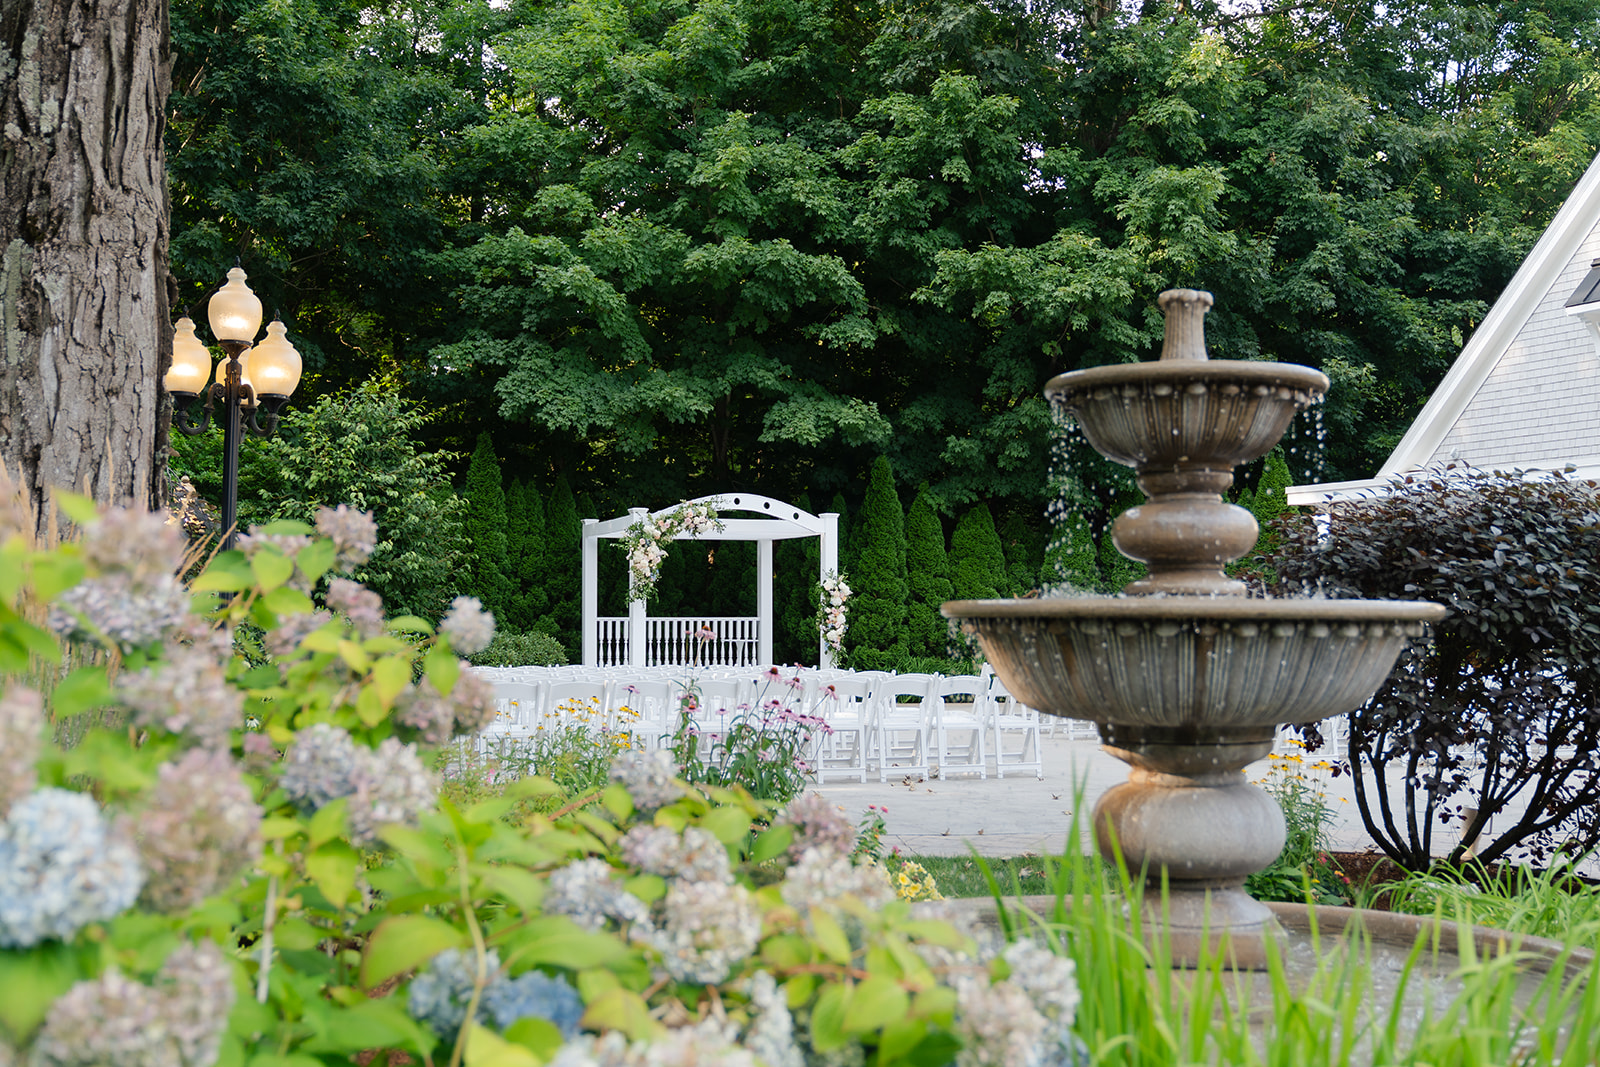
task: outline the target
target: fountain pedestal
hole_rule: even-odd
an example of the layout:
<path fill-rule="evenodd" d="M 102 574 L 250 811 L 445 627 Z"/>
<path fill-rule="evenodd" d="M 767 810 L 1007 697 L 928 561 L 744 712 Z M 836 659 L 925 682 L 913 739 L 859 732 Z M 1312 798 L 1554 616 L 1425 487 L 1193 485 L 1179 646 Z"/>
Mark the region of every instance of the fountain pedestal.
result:
<path fill-rule="evenodd" d="M 1210 294 L 1174 289 L 1159 297 L 1167 316 L 1166 345 L 1158 362 L 1101 367 L 1060 375 L 1045 390 L 1056 406 L 1076 419 L 1090 444 L 1107 457 L 1135 468 L 1149 502 L 1122 514 L 1112 528 L 1118 549 L 1148 565 L 1148 578 L 1128 585 L 1122 597 L 949 602 L 941 610 L 977 638 L 998 675 L 1017 698 L 1046 714 L 1097 722 L 1106 749 L 1131 765 L 1129 780 L 1099 798 L 1094 816 L 1097 844 L 1107 856 L 1115 850 L 1159 892 L 1146 895 L 1172 940 L 1174 959 L 1192 960 L 1202 948 L 1202 930 L 1229 937 L 1238 963 L 1255 963 L 1271 912 L 1242 891 L 1245 877 L 1272 864 L 1283 848 L 1286 826 L 1276 800 L 1244 779 L 1243 768 L 1270 753 L 1277 724 L 1311 722 L 1351 710 L 1370 698 L 1405 644 L 1446 609 L 1426 602 L 1253 599 L 1222 568 L 1255 546 L 1255 518 L 1223 499 L 1236 465 L 1261 457 L 1276 444 L 1297 412 L 1321 400 L 1329 381 L 1314 369 L 1276 363 L 1209 361 L 1203 346 L 1203 320 Z"/>

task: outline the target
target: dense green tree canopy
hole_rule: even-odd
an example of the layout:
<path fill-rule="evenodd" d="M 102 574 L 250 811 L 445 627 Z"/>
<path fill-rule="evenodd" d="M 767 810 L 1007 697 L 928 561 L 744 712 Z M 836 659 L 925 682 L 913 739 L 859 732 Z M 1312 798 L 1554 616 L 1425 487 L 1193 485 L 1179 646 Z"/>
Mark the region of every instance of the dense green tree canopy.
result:
<path fill-rule="evenodd" d="M 1323 448 L 1302 432 L 1295 479 L 1369 476 L 1396 440 L 1600 144 L 1595 69 L 1600 0 L 1292 4 L 1257 8 L 1153 0 L 1138 7 L 803 0 L 614 0 L 371 6 L 350 0 L 173 0 L 176 74 L 170 118 L 175 268 L 188 301 L 238 256 L 308 354 L 307 398 L 386 367 L 439 411 L 432 444 L 464 453 L 489 428 L 514 476 L 548 488 L 560 474 L 610 512 L 736 488 L 860 504 L 873 458 L 885 453 L 905 489 L 927 482 L 929 503 L 947 517 L 980 502 L 1038 513 L 1047 482 L 1051 422 L 1039 387 L 1060 370 L 1148 356 L 1160 335 L 1152 298 L 1164 287 L 1194 284 L 1217 294 L 1209 330 L 1215 355 L 1311 362 L 1333 378 Z M 1096 537 L 1126 486 L 1095 475 L 1079 485 Z"/>

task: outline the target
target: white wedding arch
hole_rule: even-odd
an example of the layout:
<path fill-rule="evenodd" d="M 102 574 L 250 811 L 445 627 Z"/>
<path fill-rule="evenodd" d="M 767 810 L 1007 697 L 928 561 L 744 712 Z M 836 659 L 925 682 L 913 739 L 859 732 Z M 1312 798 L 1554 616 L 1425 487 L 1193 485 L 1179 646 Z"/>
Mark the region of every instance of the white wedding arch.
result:
<path fill-rule="evenodd" d="M 652 513 L 640 507 L 610 520 L 584 519 L 582 538 L 582 663 L 586 666 L 763 666 L 773 664 L 773 542 L 804 537 L 820 538 L 819 578 L 838 569 L 838 513 L 812 514 L 786 502 L 751 493 L 726 493 L 702 497 L 685 503 L 710 505 L 719 515 L 719 528 L 677 538 L 683 541 L 755 541 L 757 546 L 757 614 L 752 617 L 719 617 L 707 616 L 649 617 L 645 598 L 630 598 L 629 614 L 623 618 L 598 616 L 598 543 L 627 537 L 629 529 L 649 516 L 665 518 L 684 505 L 676 505 Z M 826 641 L 819 640 L 819 663 L 824 667 L 834 666 Z M 753 513 L 753 518 L 730 518 L 731 513 Z"/>

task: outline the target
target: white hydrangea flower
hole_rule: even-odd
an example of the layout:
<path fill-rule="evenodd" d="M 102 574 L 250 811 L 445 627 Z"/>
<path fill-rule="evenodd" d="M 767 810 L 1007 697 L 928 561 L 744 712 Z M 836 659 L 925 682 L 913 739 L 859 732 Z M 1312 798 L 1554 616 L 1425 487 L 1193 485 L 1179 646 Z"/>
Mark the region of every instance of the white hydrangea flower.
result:
<path fill-rule="evenodd" d="M 575 862 L 553 872 L 548 879 L 548 891 L 543 903 L 546 912 L 567 915 L 580 925 L 591 930 L 600 930 L 609 918 L 624 923 L 649 925 L 649 908 L 612 877 L 612 868 L 601 859 L 588 859 Z"/>
<path fill-rule="evenodd" d="M 734 966 L 748 958 L 757 948 L 762 930 L 762 915 L 753 895 L 742 886 L 710 881 L 693 882 L 676 880 L 667 889 L 662 928 L 643 931 L 638 937 L 653 946 L 661 955 L 666 972 L 678 981 L 712 985 L 726 980 Z"/>

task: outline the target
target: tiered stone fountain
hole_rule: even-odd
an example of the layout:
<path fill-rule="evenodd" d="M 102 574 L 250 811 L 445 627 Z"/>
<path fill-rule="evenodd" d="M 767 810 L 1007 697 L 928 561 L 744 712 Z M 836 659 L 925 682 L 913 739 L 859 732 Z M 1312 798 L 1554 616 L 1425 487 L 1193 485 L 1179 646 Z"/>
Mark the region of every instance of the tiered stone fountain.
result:
<path fill-rule="evenodd" d="M 1242 891 L 1245 877 L 1273 863 L 1285 844 L 1285 822 L 1276 800 L 1246 779 L 1242 768 L 1269 755 L 1278 724 L 1312 722 L 1357 708 L 1378 688 L 1407 640 L 1446 613 L 1443 606 L 1422 602 L 1250 598 L 1222 569 L 1254 547 L 1258 530 L 1252 514 L 1223 500 L 1236 466 L 1267 454 L 1299 411 L 1322 401 L 1329 380 L 1314 369 L 1289 364 L 1208 360 L 1202 324 L 1213 297 L 1195 290 L 1170 290 L 1158 297 L 1167 319 L 1160 361 L 1101 367 L 1059 375 L 1045 389 L 1053 403 L 1076 419 L 1089 443 L 1106 457 L 1135 468 L 1148 503 L 1125 511 L 1113 525 L 1113 541 L 1124 554 L 1147 563 L 1148 576 L 1113 597 L 948 602 L 942 611 L 978 639 L 995 671 L 1019 699 L 1047 714 L 1097 722 L 1105 749 L 1132 766 L 1128 780 L 1100 797 L 1093 814 L 1097 845 L 1108 856 L 1114 840 L 1131 870 L 1142 870 L 1157 890 L 1165 874 L 1168 894 L 1146 894 L 1166 925 L 1175 959 L 1193 959 L 1205 930 L 1227 932 L 1242 963 L 1271 923 L 1271 911 Z"/>

